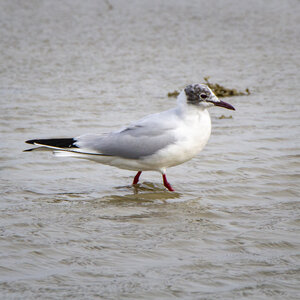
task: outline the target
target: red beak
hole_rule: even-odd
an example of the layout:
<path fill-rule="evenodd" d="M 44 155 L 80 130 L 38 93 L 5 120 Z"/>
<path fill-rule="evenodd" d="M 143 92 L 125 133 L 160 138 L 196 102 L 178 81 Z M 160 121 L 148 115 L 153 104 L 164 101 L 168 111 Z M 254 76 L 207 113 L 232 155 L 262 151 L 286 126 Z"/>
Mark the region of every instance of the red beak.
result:
<path fill-rule="evenodd" d="M 231 105 L 230 104 L 223 101 L 219 101 L 221 102 L 213 102 L 215 106 L 218 106 L 226 108 L 231 110 L 235 110 L 235 108 Z"/>

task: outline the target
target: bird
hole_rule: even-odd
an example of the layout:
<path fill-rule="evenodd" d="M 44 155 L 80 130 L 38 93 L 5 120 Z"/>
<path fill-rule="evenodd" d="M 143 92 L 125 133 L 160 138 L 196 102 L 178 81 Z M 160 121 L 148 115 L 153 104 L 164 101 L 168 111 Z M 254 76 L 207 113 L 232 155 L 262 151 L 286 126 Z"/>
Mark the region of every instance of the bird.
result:
<path fill-rule="evenodd" d="M 173 167 L 188 161 L 194 157 L 204 148 L 208 141 L 211 134 L 211 120 L 208 108 L 216 106 L 225 108 L 231 110 L 236 110 L 231 104 L 221 101 L 207 85 L 198 83 L 188 85 L 180 92 L 177 98 L 177 105 L 170 109 L 162 112 L 151 114 L 120 129 L 106 134 L 86 134 L 71 138 L 32 139 L 25 142 L 37 146 L 23 151 L 41 150 L 42 149 L 52 150 L 55 156 L 81 158 L 91 160 L 99 163 L 137 172 L 132 183 L 134 186 L 139 182 L 140 176 L 144 171 L 157 171 L 162 174 L 163 183 L 166 189 L 170 191 L 174 191 L 174 189 L 168 181 L 166 175 L 167 168 Z"/>

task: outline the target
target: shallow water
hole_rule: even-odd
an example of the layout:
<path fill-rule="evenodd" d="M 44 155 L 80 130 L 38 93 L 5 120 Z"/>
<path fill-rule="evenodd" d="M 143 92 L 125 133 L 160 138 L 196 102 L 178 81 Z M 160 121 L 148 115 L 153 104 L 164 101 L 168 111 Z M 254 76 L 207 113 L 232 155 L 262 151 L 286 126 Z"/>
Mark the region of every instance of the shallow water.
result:
<path fill-rule="evenodd" d="M 243 299 L 297 299 L 299 292 L 299 129 L 300 122 L 299 85 L 299 2 L 295 0 L 283 1 L 176 1 L 90 1 L 0 1 L 0 47 L 1 150 L 0 289 L 1 299 L 94 299 Z M 74 136 L 89 132 L 104 132 L 112 130 L 150 113 L 165 110 L 175 105 L 175 99 L 166 97 L 167 93 L 193 82 L 203 82 L 203 76 L 211 76 L 210 81 L 243 90 L 249 87 L 251 95 L 225 99 L 237 108 L 235 112 L 216 108 L 211 110 L 213 132 L 207 147 L 190 162 L 168 170 L 168 178 L 177 191 L 172 193 L 165 190 L 158 173 L 142 173 L 140 186 L 136 190 L 130 186 L 134 173 L 80 160 L 54 158 L 47 152 L 23 153 L 25 139 Z M 218 119 L 222 115 L 233 118 Z"/>

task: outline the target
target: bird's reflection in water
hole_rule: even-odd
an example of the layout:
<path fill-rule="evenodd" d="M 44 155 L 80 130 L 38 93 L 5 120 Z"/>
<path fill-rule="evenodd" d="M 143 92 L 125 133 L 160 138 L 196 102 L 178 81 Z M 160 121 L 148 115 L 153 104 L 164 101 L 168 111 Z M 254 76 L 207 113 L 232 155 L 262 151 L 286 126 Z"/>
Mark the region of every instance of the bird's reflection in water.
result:
<path fill-rule="evenodd" d="M 115 204 L 124 204 L 124 201 L 133 203 L 136 202 L 141 204 L 146 202 L 157 203 L 161 202 L 167 204 L 168 200 L 179 199 L 181 196 L 181 194 L 177 192 L 170 192 L 166 190 L 166 188 L 160 185 L 153 184 L 152 182 L 142 182 L 144 183 L 134 185 L 124 186 L 117 187 L 116 189 L 125 191 L 129 190 L 130 192 L 129 194 L 121 195 L 112 195 L 103 197 L 105 200 Z"/>

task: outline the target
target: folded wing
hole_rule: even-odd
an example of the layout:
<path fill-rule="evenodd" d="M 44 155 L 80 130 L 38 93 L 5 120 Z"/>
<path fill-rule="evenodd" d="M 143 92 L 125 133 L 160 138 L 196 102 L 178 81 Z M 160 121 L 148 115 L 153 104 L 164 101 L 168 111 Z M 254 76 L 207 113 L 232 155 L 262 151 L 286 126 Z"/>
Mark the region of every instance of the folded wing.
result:
<path fill-rule="evenodd" d="M 151 115 L 131 125 L 120 130 L 105 135 L 101 134 L 88 134 L 73 138 L 61 139 L 38 139 L 26 141 L 37 146 L 44 147 L 54 150 L 63 151 L 67 155 L 66 151 L 70 154 L 86 154 L 108 156 L 115 156 L 130 159 L 139 159 L 139 158 L 151 155 L 173 143 L 176 141 L 174 133 L 174 120 L 166 119 L 163 112 L 159 114 Z M 26 151 L 30 151 L 34 149 L 29 149 Z"/>
<path fill-rule="evenodd" d="M 77 138 L 76 145 L 83 150 L 91 150 L 103 155 L 116 156 L 129 159 L 137 159 L 154 154 L 161 149 L 175 142 L 175 138 L 172 133 L 172 130 L 164 130 L 154 125 L 150 127 L 144 124 L 137 125 L 128 127 L 120 131 L 111 133 L 105 136 L 95 135 L 90 134 L 81 136 Z"/>

